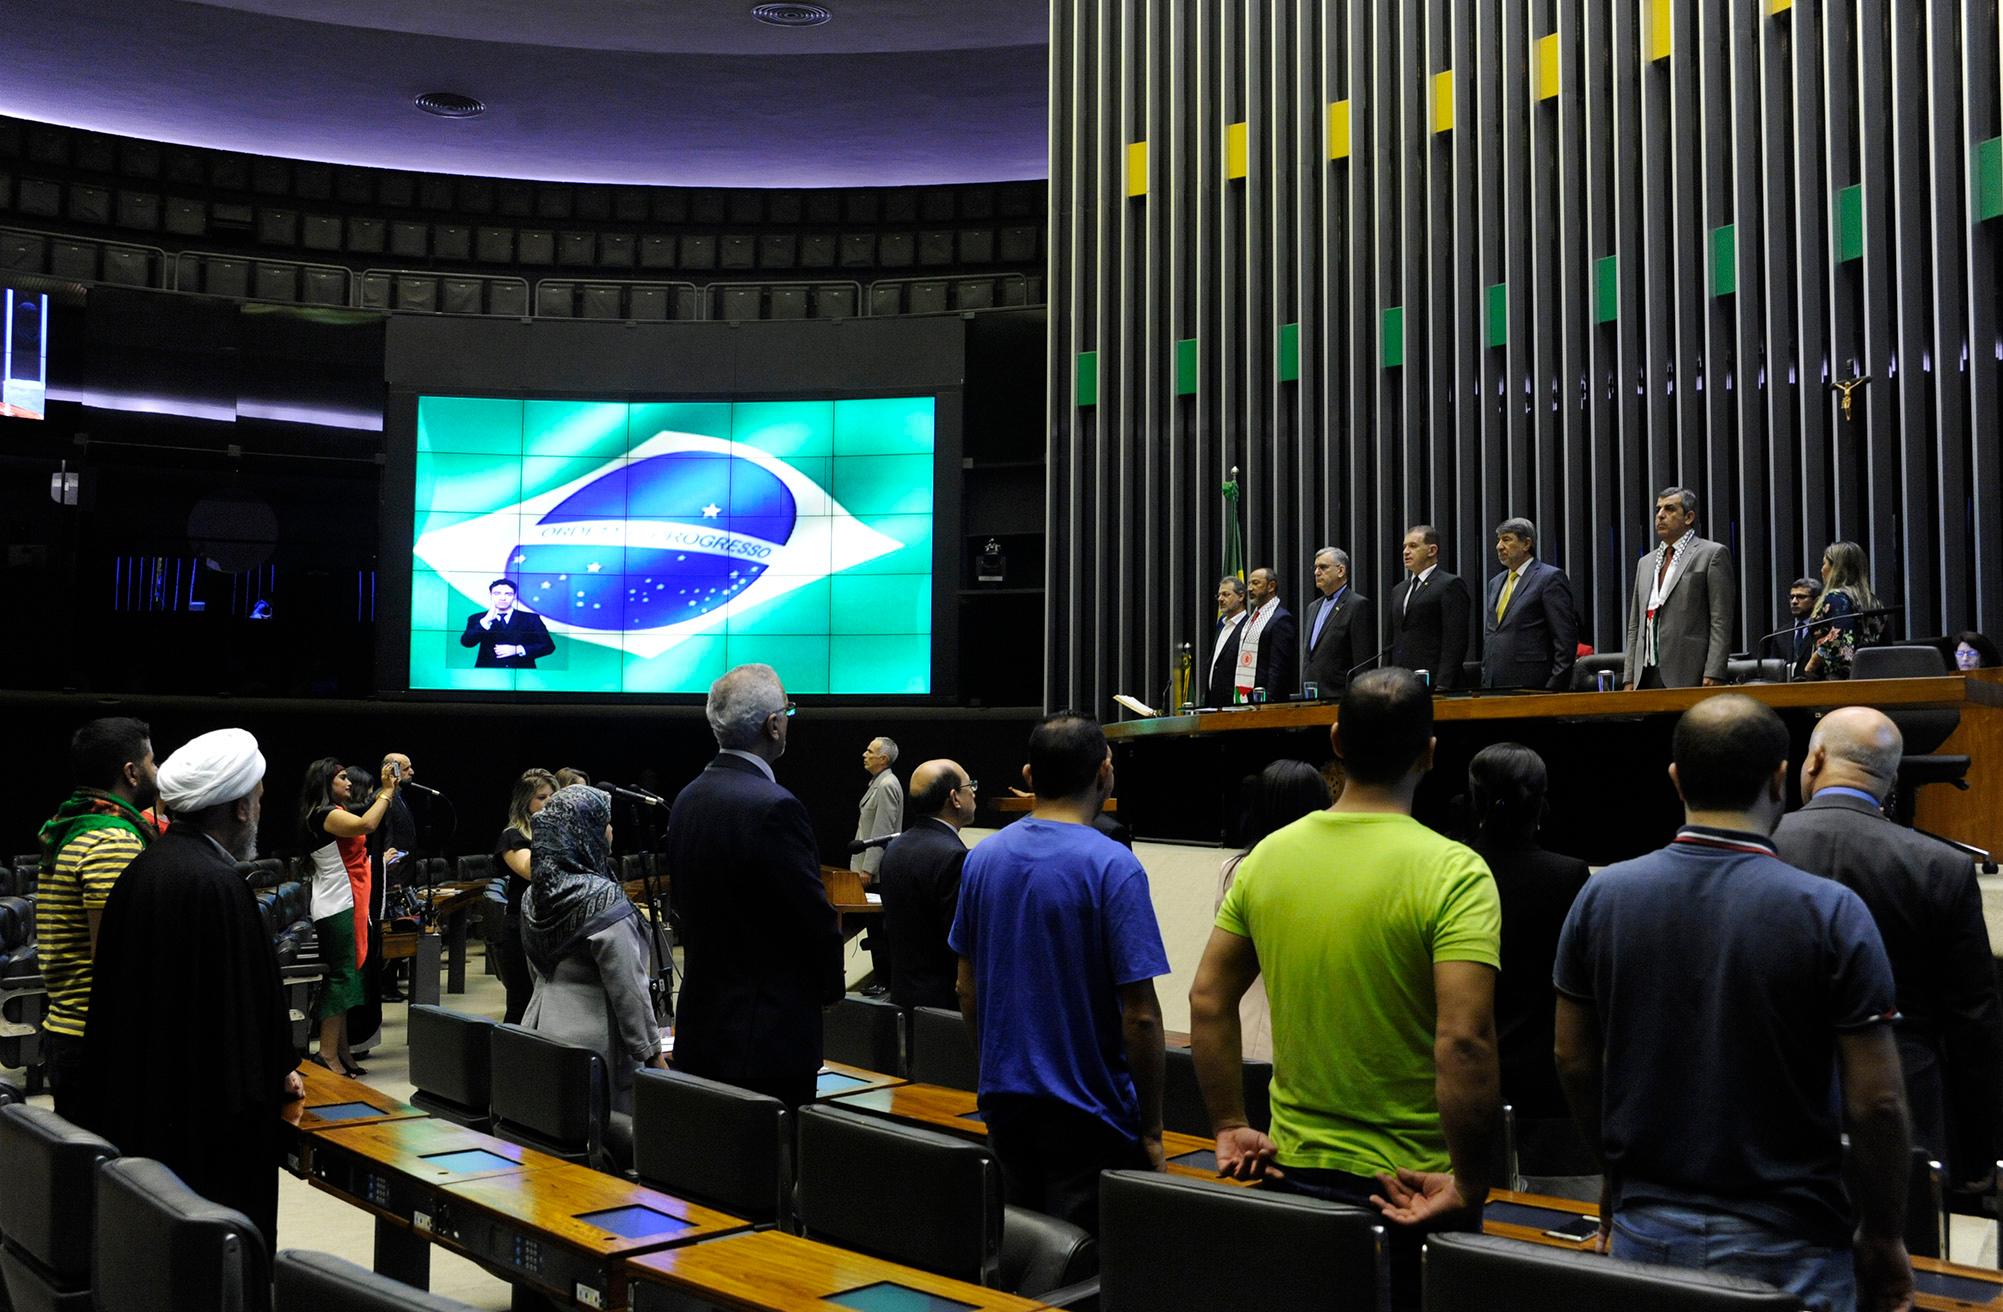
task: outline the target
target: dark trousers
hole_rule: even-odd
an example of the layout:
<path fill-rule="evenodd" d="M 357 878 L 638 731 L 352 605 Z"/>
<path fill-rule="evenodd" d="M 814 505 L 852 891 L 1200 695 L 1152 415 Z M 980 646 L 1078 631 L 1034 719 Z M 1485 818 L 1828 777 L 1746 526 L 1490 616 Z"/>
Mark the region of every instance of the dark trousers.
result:
<path fill-rule="evenodd" d="M 1651 665 L 1646 667 L 1637 675 L 1636 689 L 1660 689 L 1665 687 L 1659 667 Z"/>
<path fill-rule="evenodd" d="M 1421 1251 L 1425 1238 L 1433 1232 L 1461 1231 L 1477 1233 L 1481 1232 L 1481 1212 L 1478 1208 L 1418 1226 L 1406 1226 L 1384 1220 L 1389 1258 L 1392 1308 L 1397 1312 L 1413 1312 L 1421 1306 Z M 1358 1207 L 1376 1214 L 1378 1209 L 1368 1200 L 1373 1193 L 1382 1196 L 1382 1187 L 1376 1179 L 1331 1169 L 1288 1166 L 1285 1179 L 1270 1181 L 1263 1187 Z"/>
<path fill-rule="evenodd" d="M 1099 1177 L 1102 1170 L 1147 1169 L 1150 1163 L 1137 1137 L 1116 1129 L 1098 1118 L 1063 1103 L 1041 1098 L 995 1096 L 981 1099 L 990 1145 L 1002 1172 L 1007 1202 L 1068 1221 L 1096 1235 L 1099 1229 Z"/>
<path fill-rule="evenodd" d="M 65 1120 L 81 1125 L 91 1120 L 84 1103 L 83 1082 L 83 1060 L 85 1041 L 45 1029 L 42 1034 L 45 1067 L 53 1097 L 55 1113 Z"/>
<path fill-rule="evenodd" d="M 504 918 L 500 931 L 490 946 L 497 974 L 503 983 L 506 997 L 504 1021 L 510 1024 L 519 1024 L 533 995 L 533 978 L 523 945 L 520 917 L 509 916 Z"/>

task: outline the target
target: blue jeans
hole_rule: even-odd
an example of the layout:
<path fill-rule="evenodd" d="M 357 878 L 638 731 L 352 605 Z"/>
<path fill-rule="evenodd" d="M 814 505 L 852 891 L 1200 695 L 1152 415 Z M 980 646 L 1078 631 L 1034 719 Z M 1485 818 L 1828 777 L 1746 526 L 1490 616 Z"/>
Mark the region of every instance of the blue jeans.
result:
<path fill-rule="evenodd" d="M 1857 1294 L 1852 1254 L 1849 1247 L 1830 1248 L 1793 1236 L 1765 1224 L 1730 1215 L 1666 1203 L 1640 1202 L 1622 1206 L 1613 1218 L 1611 1255 L 1631 1261 L 1696 1269 L 1761 1280 L 1799 1297 L 1811 1312 L 1856 1312 Z"/>

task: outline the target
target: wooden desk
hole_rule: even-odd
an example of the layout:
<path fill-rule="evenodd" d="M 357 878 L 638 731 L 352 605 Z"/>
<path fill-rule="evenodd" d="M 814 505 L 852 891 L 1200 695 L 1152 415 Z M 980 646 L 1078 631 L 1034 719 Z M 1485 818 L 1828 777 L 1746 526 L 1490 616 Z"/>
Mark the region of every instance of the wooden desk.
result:
<path fill-rule="evenodd" d="M 442 957 L 442 939 L 435 932 L 387 931 L 381 936 L 382 956 L 385 961 L 413 959 L 411 1002 L 417 1004 L 438 1005 L 440 1001 L 440 964 Z"/>
<path fill-rule="evenodd" d="M 839 1295 L 873 1284 L 890 1283 L 969 1305 L 984 1312 L 1031 1312 L 1044 1306 L 1032 1300 L 879 1260 L 777 1231 L 759 1231 L 643 1256 L 627 1263 L 633 1282 L 663 1286 L 719 1307 L 764 1312 L 828 1312 L 831 1304 L 839 1306 Z"/>
<path fill-rule="evenodd" d="M 304 1108 L 295 1129 L 303 1136 L 337 1126 L 349 1126 L 427 1117 L 427 1113 L 392 1098 L 361 1082 L 327 1070 L 309 1059 L 300 1063 L 298 1071 L 305 1085 Z"/>
<path fill-rule="evenodd" d="M 750 1223 L 582 1166 L 559 1163 L 515 1174 L 490 1176 L 440 1188 L 430 1230 L 435 1240 L 461 1252 L 513 1282 L 529 1285 L 562 1301 L 589 1308 L 624 1309 L 628 1298 L 626 1258 L 747 1229 Z M 605 1214 L 632 1212 L 629 1225 Z"/>
<path fill-rule="evenodd" d="M 850 918 L 859 919 L 882 914 L 881 902 L 869 902 L 861 872 L 851 869 L 822 865 L 821 872 L 823 882 L 837 917 L 838 928 L 844 940 L 866 927 L 859 923 L 851 923 Z"/>
<path fill-rule="evenodd" d="M 831 1061 L 823 1061 L 824 1072 L 818 1079 L 816 1101 L 844 1098 L 859 1093 L 903 1085 L 908 1082 L 905 1078 Z M 862 1081 L 855 1085 L 849 1081 Z"/>
<path fill-rule="evenodd" d="M 419 1288 L 428 1288 L 430 1265 L 429 1239 L 441 1189 L 451 1184 L 561 1165 L 559 1160 L 440 1119 L 427 1117 L 330 1128 L 304 1138 L 302 1166 L 310 1185 L 362 1208 L 375 1216 L 374 1270 Z"/>
<path fill-rule="evenodd" d="M 978 1099 L 974 1092 L 925 1084 L 908 1083 L 890 1087 L 849 1093 L 839 1097 L 838 1106 L 983 1141 L 988 1135 L 987 1125 L 979 1117 Z M 1232 1180 L 1219 1181 L 1214 1166 L 1214 1142 L 1206 1138 L 1166 1131 L 1162 1139 L 1170 1173 L 1234 1185 L 1246 1183 Z M 1208 1159 L 1204 1164 L 1182 1164 L 1174 1159 L 1200 1153 Z"/>
<path fill-rule="evenodd" d="M 1482 1231 L 1487 1234 L 1534 1244 L 1577 1251 L 1588 1251 L 1593 1240 L 1572 1241 L 1554 1238 L 1543 1233 L 1570 1218 L 1598 1214 L 1599 1206 L 1574 1200 L 1497 1190 L 1491 1193 Z M 1915 1306 L 1935 1312 L 1964 1312 L 1971 1309 L 2003 1309 L 2003 1272 L 1920 1257 L 1912 1259 L 1917 1286 Z M 1988 1297 L 1979 1297 L 1987 1289 Z"/>
<path fill-rule="evenodd" d="M 1741 692 L 1774 708 L 1790 721 L 1796 765 L 1817 713 L 1850 704 L 1886 709 L 1951 708 L 1961 713 L 1961 725 L 1939 750 L 1973 757 L 1967 793 L 1943 785 L 1921 789 L 1918 796 L 1918 827 L 1994 850 L 2003 850 L 2003 669 L 1927 678 L 1816 682 L 1608 693 L 1448 694 L 1433 699 L 1440 746 L 1433 774 L 1417 799 L 1421 818 L 1446 823 L 1445 801 L 1462 790 L 1466 761 L 1480 746 L 1505 739 L 1522 741 L 1543 753 L 1552 770 L 1553 815 L 1548 844 L 1598 863 L 1633 856 L 1665 841 L 1682 814 L 1664 773 L 1673 718 L 1708 696 Z M 1106 736 L 1115 746 L 1128 821 L 1138 836 L 1216 840 L 1226 810 L 1237 806 L 1238 779 L 1276 758 L 1326 761 L 1338 704 L 1319 701 L 1165 716 L 1106 725 Z"/>

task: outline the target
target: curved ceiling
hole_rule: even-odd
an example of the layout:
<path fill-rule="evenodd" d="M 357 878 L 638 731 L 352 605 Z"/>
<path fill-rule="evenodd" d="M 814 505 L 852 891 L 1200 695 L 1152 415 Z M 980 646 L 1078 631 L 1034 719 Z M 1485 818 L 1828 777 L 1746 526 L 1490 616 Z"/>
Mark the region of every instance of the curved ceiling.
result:
<path fill-rule="evenodd" d="M 750 18 L 751 0 L 465 0 L 429 5 L 379 0 L 30 0 L 7 8 L 7 75 L 0 79 L 0 113 L 112 133 L 243 152 L 401 169 L 551 180 L 697 186 L 799 187 L 1000 181 L 1047 176 L 1047 56 L 1043 0 L 821 0 L 836 17 L 815 29 L 775 29 Z M 460 91 L 489 105 L 482 118 L 453 122 L 419 113 L 411 100 L 425 91 Z"/>

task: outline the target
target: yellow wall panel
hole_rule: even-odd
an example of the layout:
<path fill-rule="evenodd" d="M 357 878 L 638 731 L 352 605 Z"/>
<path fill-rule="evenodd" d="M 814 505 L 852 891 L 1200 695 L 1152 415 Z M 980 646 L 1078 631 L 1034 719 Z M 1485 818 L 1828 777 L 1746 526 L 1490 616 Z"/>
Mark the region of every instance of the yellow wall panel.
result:
<path fill-rule="evenodd" d="M 1248 167 L 1247 122 L 1237 122 L 1227 126 L 1225 137 L 1225 174 L 1228 179 L 1239 179 L 1247 176 Z"/>
<path fill-rule="evenodd" d="M 1536 95 L 1539 100 L 1555 99 L 1561 92 L 1561 69 L 1559 39 L 1558 34 L 1553 33 L 1536 40 L 1534 65 Z"/>
<path fill-rule="evenodd" d="M 1330 159 L 1347 159 L 1351 152 L 1351 128 L 1350 101 L 1346 99 L 1330 103 L 1328 114 L 1328 155 Z"/>
<path fill-rule="evenodd" d="M 1669 57 L 1673 52 L 1673 0 L 1647 0 L 1646 29 L 1645 37 L 1647 56 L 1651 61 Z"/>
<path fill-rule="evenodd" d="M 1127 146 L 1126 167 L 1126 194 L 1130 197 L 1146 196 L 1148 189 L 1148 142 L 1132 142 Z"/>
<path fill-rule="evenodd" d="M 1454 89 L 1453 72 L 1449 69 L 1434 74 L 1432 80 L 1432 132 L 1437 133 L 1451 131 L 1454 125 Z"/>

